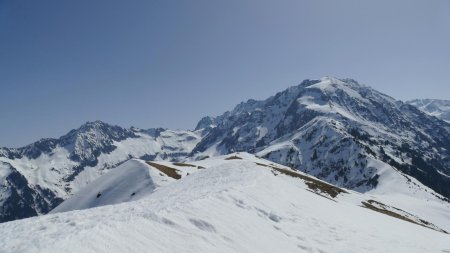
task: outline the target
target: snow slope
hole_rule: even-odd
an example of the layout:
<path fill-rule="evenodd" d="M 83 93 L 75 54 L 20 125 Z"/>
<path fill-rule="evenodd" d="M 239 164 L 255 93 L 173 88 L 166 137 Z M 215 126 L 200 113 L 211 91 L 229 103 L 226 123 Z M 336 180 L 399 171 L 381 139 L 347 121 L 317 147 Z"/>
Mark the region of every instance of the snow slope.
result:
<path fill-rule="evenodd" d="M 293 172 L 287 168 L 244 153 L 240 153 L 192 163 L 202 168 L 160 187 L 140 200 L 77 211 L 51 214 L 0 224 L 0 252 L 409 252 L 450 252 L 450 236 L 442 232 L 389 216 L 369 208 L 364 208 L 362 203 L 378 196 L 346 190 L 332 197 L 332 191 L 319 181 L 311 185 L 312 178 L 303 178 L 306 174 Z M 447 215 L 435 226 L 450 229 L 447 204 Z M 141 168 L 140 161 L 129 163 Z M 433 213 L 435 209 L 431 208 L 427 211 Z M 384 199 L 377 199 L 381 204 Z"/>
<path fill-rule="evenodd" d="M 99 206 L 108 205 L 136 200 L 148 195 L 157 188 L 168 183 L 173 179 L 157 172 L 141 160 L 133 159 L 118 166 L 96 180 L 92 182 L 52 210 L 51 213 L 85 209 Z"/>

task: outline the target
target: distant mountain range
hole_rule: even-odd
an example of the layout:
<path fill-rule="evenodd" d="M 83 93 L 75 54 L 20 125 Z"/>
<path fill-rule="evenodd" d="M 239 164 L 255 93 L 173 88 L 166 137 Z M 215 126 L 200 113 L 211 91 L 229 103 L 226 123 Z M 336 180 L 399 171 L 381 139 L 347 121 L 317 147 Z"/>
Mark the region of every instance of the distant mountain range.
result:
<path fill-rule="evenodd" d="M 415 99 L 417 100 L 412 100 L 405 102 L 407 103 L 415 106 L 421 110 L 422 111 L 428 114 L 436 117 L 446 121 L 450 123 L 450 102 L 449 100 L 427 99 Z"/>
<path fill-rule="evenodd" d="M 406 103 L 396 100 L 354 80 L 327 77 L 317 80 L 306 80 L 265 100 L 249 100 L 238 105 L 234 109 L 216 117 L 205 117 L 199 121 L 195 130 L 171 130 L 159 128 L 145 130 L 134 128 L 126 129 L 101 122 L 89 122 L 57 139 L 44 139 L 22 148 L 0 148 L 0 222 L 7 221 L 45 214 L 107 172 L 133 158 L 160 161 L 195 161 L 236 152 L 247 152 L 309 174 L 337 186 L 361 192 L 380 192 L 394 189 L 411 195 L 426 191 L 445 202 L 450 195 L 450 124 L 445 121 L 445 106 L 439 103 L 440 114 L 416 101 Z M 405 179 L 400 188 L 395 188 L 395 174 Z"/>

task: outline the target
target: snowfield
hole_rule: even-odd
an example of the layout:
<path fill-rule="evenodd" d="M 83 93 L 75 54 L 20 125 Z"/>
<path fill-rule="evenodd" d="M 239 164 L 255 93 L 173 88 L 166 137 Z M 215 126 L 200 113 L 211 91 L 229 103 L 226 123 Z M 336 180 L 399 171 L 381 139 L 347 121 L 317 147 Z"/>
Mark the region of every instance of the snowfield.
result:
<path fill-rule="evenodd" d="M 0 224 L 0 252 L 192 252 L 373 252 L 450 252 L 450 236 L 442 230 L 450 231 L 450 204 L 419 194 L 416 199 L 412 194 L 402 202 L 403 192 L 362 194 L 332 186 L 300 172 L 295 172 L 285 167 L 245 153 L 238 153 L 185 164 L 162 162 L 148 164 L 140 160 L 132 160 L 108 172 L 64 202 L 51 214 Z M 415 222 L 434 216 L 433 225 L 416 224 L 397 217 L 392 217 L 394 212 Z M 137 200 L 130 202 L 133 191 Z M 67 211 L 99 206 L 103 206 L 83 210 Z M 401 208 L 394 205 L 400 200 Z"/>

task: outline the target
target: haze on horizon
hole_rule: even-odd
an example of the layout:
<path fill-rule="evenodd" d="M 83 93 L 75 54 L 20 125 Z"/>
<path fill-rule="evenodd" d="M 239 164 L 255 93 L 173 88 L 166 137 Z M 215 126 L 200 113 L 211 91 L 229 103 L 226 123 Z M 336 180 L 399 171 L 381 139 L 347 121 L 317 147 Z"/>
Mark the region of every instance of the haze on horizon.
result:
<path fill-rule="evenodd" d="M 264 99 L 307 78 L 316 79 L 328 75 L 344 78 L 352 78 L 400 100 L 419 98 L 450 99 L 450 0 L 425 1 L 413 0 L 386 1 L 329 0 L 309 1 L 284 0 L 280 1 L 212 1 L 208 0 L 188 1 L 129 1 L 107 0 L 90 1 L 26 0 L 18 1 L 0 1 L 0 85 L 1 89 L 0 110 L 0 147 L 23 146 L 44 137 L 57 137 L 87 121 L 100 120 L 125 127 L 134 126 L 142 128 L 161 127 L 192 129 L 200 118 L 207 115 L 219 115 L 247 98 Z"/>

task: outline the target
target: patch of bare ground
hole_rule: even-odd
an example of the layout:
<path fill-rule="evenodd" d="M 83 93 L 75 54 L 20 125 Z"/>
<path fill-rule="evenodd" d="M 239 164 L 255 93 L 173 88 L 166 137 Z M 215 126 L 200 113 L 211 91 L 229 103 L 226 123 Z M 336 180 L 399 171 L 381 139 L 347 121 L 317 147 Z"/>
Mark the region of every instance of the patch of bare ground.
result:
<path fill-rule="evenodd" d="M 448 234 L 448 232 L 440 228 L 429 222 L 419 218 L 415 220 L 405 215 L 414 216 L 400 209 L 393 207 L 388 206 L 380 202 L 373 200 L 368 200 L 367 202 L 365 201 L 362 202 L 364 208 L 366 208 L 386 215 L 399 219 L 412 223 L 425 227 L 444 233 Z M 390 208 L 400 211 L 400 212 L 404 213 L 403 215 L 393 211 L 387 209 L 389 209 Z"/>
<path fill-rule="evenodd" d="M 224 159 L 226 160 L 242 160 L 242 158 L 238 156 L 234 155 L 235 156 L 231 156 Z"/>
<path fill-rule="evenodd" d="M 190 164 L 178 162 L 171 163 L 174 164 L 172 165 L 183 167 L 197 167 L 197 166 Z"/>
<path fill-rule="evenodd" d="M 298 173 L 290 170 L 276 167 L 276 166 L 259 163 L 255 163 L 258 165 L 270 168 L 273 170 L 278 172 L 295 178 L 299 178 L 303 180 L 310 189 L 316 193 L 318 192 L 326 194 L 333 198 L 342 193 L 347 193 L 347 191 L 335 186 L 307 176 Z"/>
<path fill-rule="evenodd" d="M 181 178 L 181 175 L 178 174 L 176 169 L 160 164 L 152 162 L 147 161 L 146 163 L 153 167 L 157 169 L 161 172 L 170 177 L 178 180 L 179 179 Z"/>
<path fill-rule="evenodd" d="M 190 164 L 177 162 L 172 163 L 173 165 L 181 167 L 193 167 L 199 169 L 206 169 L 206 168 L 202 166 L 198 166 Z"/>

